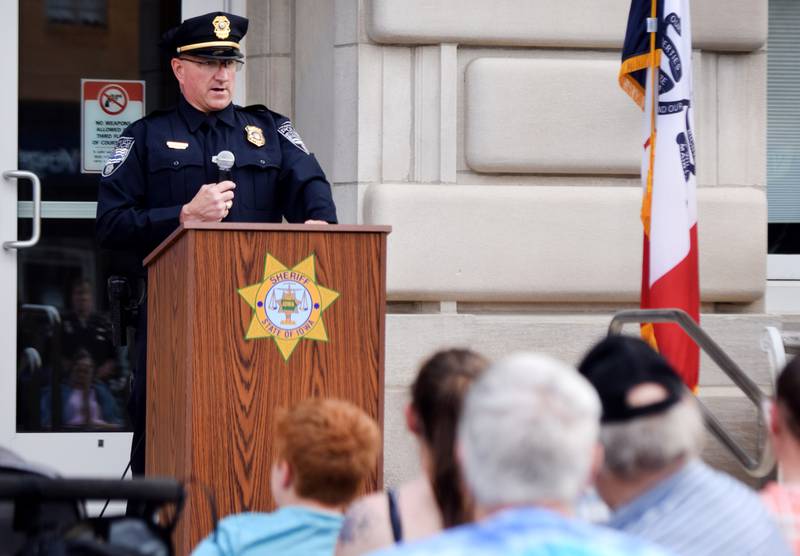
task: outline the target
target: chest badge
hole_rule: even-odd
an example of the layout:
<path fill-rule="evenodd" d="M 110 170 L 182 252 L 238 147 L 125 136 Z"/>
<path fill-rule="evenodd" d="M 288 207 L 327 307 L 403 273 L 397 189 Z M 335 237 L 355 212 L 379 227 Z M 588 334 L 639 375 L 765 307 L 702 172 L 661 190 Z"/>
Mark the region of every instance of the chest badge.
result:
<path fill-rule="evenodd" d="M 249 125 L 245 127 L 246 137 L 249 142 L 258 147 L 261 147 L 265 145 L 265 138 L 262 129 L 258 127 Z"/>
<path fill-rule="evenodd" d="M 230 31 L 230 22 L 228 18 L 223 15 L 215 17 L 212 23 L 214 28 L 214 33 L 218 39 L 224 40 L 229 37 Z"/>

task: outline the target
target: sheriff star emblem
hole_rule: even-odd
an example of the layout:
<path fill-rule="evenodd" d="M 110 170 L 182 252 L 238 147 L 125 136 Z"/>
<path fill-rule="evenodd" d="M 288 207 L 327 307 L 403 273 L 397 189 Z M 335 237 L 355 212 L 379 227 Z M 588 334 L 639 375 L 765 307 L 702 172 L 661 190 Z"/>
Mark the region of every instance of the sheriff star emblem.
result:
<path fill-rule="evenodd" d="M 262 281 L 239 289 L 238 293 L 254 311 L 244 339 L 273 338 L 284 360 L 288 360 L 301 339 L 328 341 L 328 337 L 322 318 L 322 313 L 339 297 L 339 293 L 321 286 L 316 282 L 315 263 L 315 256 L 311 255 L 290 269 L 267 252 Z"/>
<path fill-rule="evenodd" d="M 262 129 L 256 126 L 249 125 L 245 127 L 246 137 L 248 141 L 258 147 L 261 147 L 265 145 L 265 140 L 264 135 Z"/>
<path fill-rule="evenodd" d="M 230 22 L 228 18 L 223 15 L 215 17 L 212 23 L 214 29 L 214 33 L 217 38 L 223 40 L 229 37 L 230 31 Z"/>

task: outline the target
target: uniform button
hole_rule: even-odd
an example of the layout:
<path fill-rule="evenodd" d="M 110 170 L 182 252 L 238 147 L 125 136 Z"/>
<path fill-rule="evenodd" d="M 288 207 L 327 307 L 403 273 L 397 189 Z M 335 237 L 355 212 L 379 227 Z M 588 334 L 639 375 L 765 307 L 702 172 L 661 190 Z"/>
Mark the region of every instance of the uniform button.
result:
<path fill-rule="evenodd" d="M 262 159 L 259 161 L 261 165 L 267 164 L 265 163 L 267 162 L 263 159 Z"/>
<path fill-rule="evenodd" d="M 177 160 L 173 161 L 173 166 L 177 166 L 181 163 Z"/>

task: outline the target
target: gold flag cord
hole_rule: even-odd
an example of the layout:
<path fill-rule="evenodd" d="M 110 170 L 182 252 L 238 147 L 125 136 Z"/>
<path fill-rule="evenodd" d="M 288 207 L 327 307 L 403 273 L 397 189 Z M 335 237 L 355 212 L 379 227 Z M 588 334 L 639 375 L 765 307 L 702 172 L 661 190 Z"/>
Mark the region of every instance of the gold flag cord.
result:
<path fill-rule="evenodd" d="M 649 64 L 651 81 L 650 85 L 651 103 L 649 149 L 649 160 L 646 190 L 643 198 L 641 210 L 641 218 L 646 238 L 649 242 L 650 230 L 653 183 L 655 159 L 656 137 L 656 113 L 658 96 L 657 89 L 657 75 L 660 64 L 660 58 L 656 45 L 658 22 L 655 29 L 650 34 L 650 47 Z M 658 347 L 653 323 L 643 323 L 640 328 L 641 337 L 657 351 Z M 651 0 L 651 19 L 657 19 L 657 0 Z M 649 284 L 643 285 L 643 287 L 649 287 Z"/>

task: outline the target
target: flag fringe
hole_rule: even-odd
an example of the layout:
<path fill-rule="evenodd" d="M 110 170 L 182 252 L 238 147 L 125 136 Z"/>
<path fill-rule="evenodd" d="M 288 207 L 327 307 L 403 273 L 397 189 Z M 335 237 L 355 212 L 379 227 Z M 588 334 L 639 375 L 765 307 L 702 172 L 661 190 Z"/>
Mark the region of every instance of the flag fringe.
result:
<path fill-rule="evenodd" d="M 650 52 L 632 57 L 623 62 L 619 73 L 618 80 L 620 86 L 643 111 L 645 107 L 645 89 L 630 74 L 647 68 L 650 60 Z"/>

